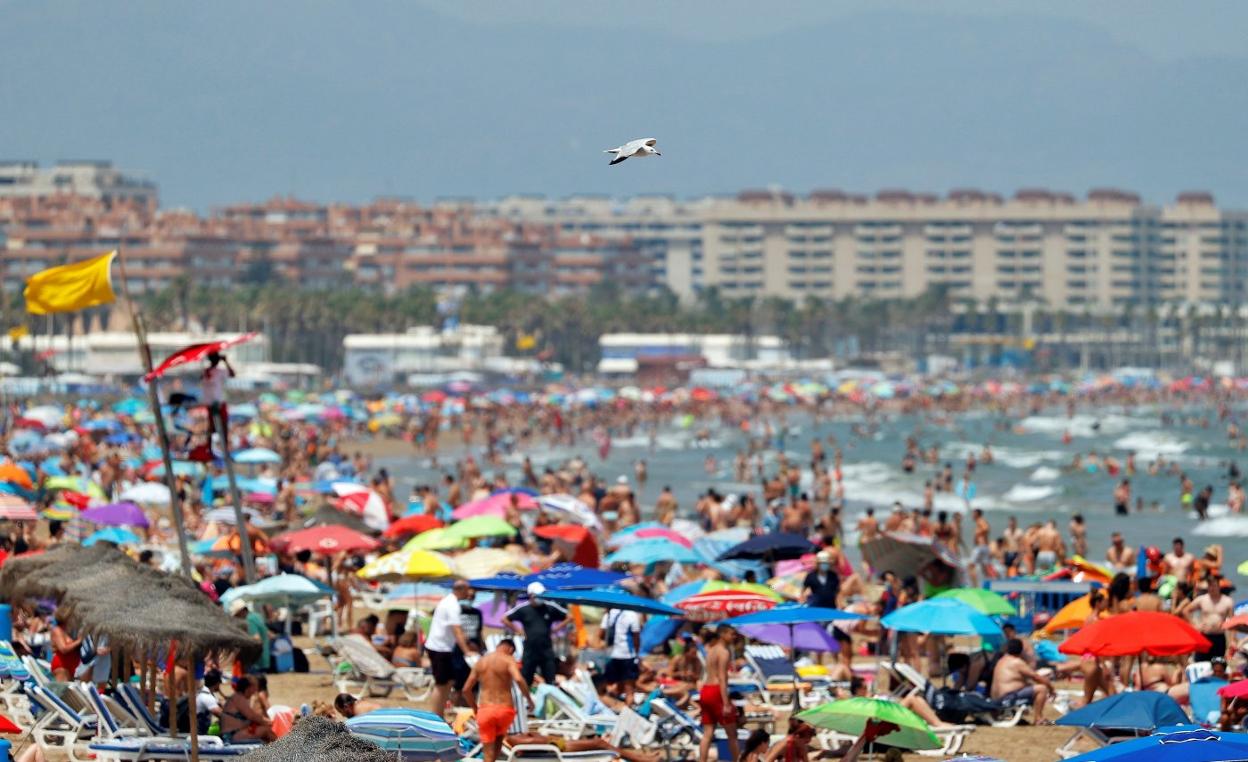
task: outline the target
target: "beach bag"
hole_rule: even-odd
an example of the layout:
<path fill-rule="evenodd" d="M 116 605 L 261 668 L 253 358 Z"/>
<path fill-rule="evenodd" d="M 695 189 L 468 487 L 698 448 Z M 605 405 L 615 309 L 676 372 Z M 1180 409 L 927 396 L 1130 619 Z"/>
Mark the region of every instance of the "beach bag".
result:
<path fill-rule="evenodd" d="M 963 723 L 968 715 L 973 716 L 993 713 L 1000 710 L 1000 705 L 974 692 L 960 691 L 950 688 L 929 688 L 926 697 L 933 710 L 942 721 L 957 724 Z"/>
<path fill-rule="evenodd" d="M 310 670 L 310 664 L 306 654 L 301 648 L 294 648 L 292 652 L 293 671 L 297 673 L 308 673 Z"/>
<path fill-rule="evenodd" d="M 189 733 L 190 727 L 190 705 L 186 697 L 180 697 L 177 702 L 176 715 L 178 732 Z M 214 716 L 207 712 L 197 715 L 197 732 L 202 735 L 207 735 Z M 169 698 L 161 697 L 160 702 L 160 722 L 163 727 L 167 728 L 171 727 L 169 721 Z"/>

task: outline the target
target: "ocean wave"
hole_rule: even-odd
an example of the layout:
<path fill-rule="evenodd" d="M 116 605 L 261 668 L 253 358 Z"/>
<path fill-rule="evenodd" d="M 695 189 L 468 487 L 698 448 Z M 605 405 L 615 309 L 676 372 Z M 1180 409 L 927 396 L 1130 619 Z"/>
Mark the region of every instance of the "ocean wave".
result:
<path fill-rule="evenodd" d="M 1030 480 L 1035 481 L 1052 481 L 1058 479 L 1061 475 L 1061 470 L 1047 466 L 1041 466 L 1031 473 Z"/>
<path fill-rule="evenodd" d="M 1193 534 L 1200 536 L 1215 537 L 1248 537 L 1248 515 L 1228 515 L 1209 519 L 1199 523 L 1191 530 Z"/>
<path fill-rule="evenodd" d="M 1005 500 L 1016 503 L 1020 502 L 1027 503 L 1045 499 L 1057 493 L 1057 488 L 1050 486 L 1022 484 L 1017 484 L 1012 487 L 1002 496 Z"/>
<path fill-rule="evenodd" d="M 1154 430 L 1132 432 L 1116 440 L 1112 445 L 1117 449 L 1135 451 L 1138 456 L 1147 457 L 1159 454 L 1170 455 L 1180 454 L 1188 450 L 1189 444 L 1166 432 Z"/>
<path fill-rule="evenodd" d="M 1113 433 L 1118 433 L 1150 424 L 1153 420 L 1115 414 L 1096 416 L 1085 414 L 1078 414 L 1071 417 L 1061 416 L 1030 416 L 1022 420 L 1019 425 L 1028 433 L 1041 433 L 1058 436 L 1068 432 L 1074 437 L 1084 438 Z"/>

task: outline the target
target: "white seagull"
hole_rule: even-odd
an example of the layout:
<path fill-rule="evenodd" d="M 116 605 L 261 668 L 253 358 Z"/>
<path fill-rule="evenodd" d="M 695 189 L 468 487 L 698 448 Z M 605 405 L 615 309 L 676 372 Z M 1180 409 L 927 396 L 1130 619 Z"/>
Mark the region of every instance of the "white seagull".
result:
<path fill-rule="evenodd" d="M 657 139 L 651 138 L 633 140 L 619 147 L 606 150 L 603 152 L 616 155 L 609 165 L 615 165 L 631 157 L 642 158 L 652 155 L 661 156 L 660 152 L 656 150 Z"/>

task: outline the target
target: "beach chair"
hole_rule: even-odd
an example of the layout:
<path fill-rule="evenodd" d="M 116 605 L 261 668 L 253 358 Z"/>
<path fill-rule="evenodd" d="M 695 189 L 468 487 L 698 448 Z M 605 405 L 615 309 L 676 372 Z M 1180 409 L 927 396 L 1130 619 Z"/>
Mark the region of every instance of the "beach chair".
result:
<path fill-rule="evenodd" d="M 1191 683 L 1189 687 L 1189 696 L 1190 712 L 1194 723 L 1209 727 L 1217 726 L 1221 713 L 1221 698 L 1216 691 L 1226 685 L 1228 681 L 1210 677 L 1206 677 Z"/>
<path fill-rule="evenodd" d="M 72 762 L 90 762 L 95 756 L 87 746 L 97 733 L 95 717 L 80 713 L 50 690 L 33 683 L 29 688 L 31 700 L 40 711 L 39 717 L 30 731 L 31 737 L 46 757 L 67 758 Z"/>
<path fill-rule="evenodd" d="M 335 612 L 333 598 L 322 598 L 303 607 L 302 610 L 307 612 L 308 624 L 308 637 L 314 640 L 323 632 L 333 632 Z"/>
<path fill-rule="evenodd" d="M 99 694 L 91 683 L 83 683 L 70 686 L 74 694 L 91 705 L 97 720 L 97 737 L 88 744 L 88 749 L 99 762 L 138 762 L 142 760 L 185 760 L 190 754 L 190 736 L 174 737 L 155 726 L 149 726 L 146 720 L 136 716 L 114 699 Z M 239 758 L 258 748 L 260 744 L 225 744 L 218 736 L 199 736 L 197 745 L 199 757 L 210 762 L 222 762 Z"/>
<path fill-rule="evenodd" d="M 772 708 L 790 708 L 793 704 L 793 695 L 797 692 L 799 705 L 803 707 L 816 706 L 832 699 L 828 691 L 828 681 L 800 677 L 782 648 L 772 645 L 749 645 L 745 651 L 745 659 L 753 674 L 753 690 L 759 693 L 766 705 Z"/>
<path fill-rule="evenodd" d="M 658 732 L 658 725 L 653 721 L 642 716 L 630 708 L 626 707 L 619 712 L 615 726 L 608 738 L 608 742 L 619 749 L 627 743 L 638 749 L 644 749 L 653 746 Z"/>
<path fill-rule="evenodd" d="M 515 658 L 520 661 L 523 657 L 523 652 L 524 638 L 507 629 L 502 633 L 492 633 L 485 636 L 484 641 L 488 652 L 494 651 L 502 640 L 509 638 L 513 641 L 515 648 Z"/>
<path fill-rule="evenodd" d="M 656 742 L 669 750 L 696 750 L 701 742 L 703 731 L 700 723 L 691 717 L 665 697 L 658 697 L 650 700 L 651 713 L 657 727 Z"/>
<path fill-rule="evenodd" d="M 574 739 L 591 734 L 602 734 L 610 732 L 615 726 L 618 716 L 604 706 L 592 706 L 599 711 L 590 714 L 591 705 L 582 705 L 560 687 L 544 684 L 534 687 L 533 696 L 538 718 L 536 722 L 538 732 L 548 735 L 558 735 Z"/>
<path fill-rule="evenodd" d="M 434 686 L 432 675 L 423 668 L 396 667 L 379 654 L 368 641 L 358 634 L 352 634 L 330 641 L 339 658 L 336 663 L 332 660 L 335 686 L 340 693 L 347 693 L 358 698 L 368 695 L 387 697 L 397 686 L 409 701 L 416 703 L 424 701 L 432 691 Z"/>
<path fill-rule="evenodd" d="M 615 752 L 604 750 L 569 752 L 562 751 L 556 746 L 552 744 L 520 744 L 513 746 L 503 745 L 504 762 L 613 762 L 619 758 Z"/>
<path fill-rule="evenodd" d="M 1061 759 L 1066 759 L 1086 753 L 1089 750 L 1077 748 L 1081 741 L 1085 740 L 1092 744 L 1092 749 L 1101 748 L 1116 743 L 1132 740 L 1148 733 L 1131 730 L 1115 731 L 1093 727 L 1077 727 L 1071 737 L 1061 746 L 1055 750 Z"/>

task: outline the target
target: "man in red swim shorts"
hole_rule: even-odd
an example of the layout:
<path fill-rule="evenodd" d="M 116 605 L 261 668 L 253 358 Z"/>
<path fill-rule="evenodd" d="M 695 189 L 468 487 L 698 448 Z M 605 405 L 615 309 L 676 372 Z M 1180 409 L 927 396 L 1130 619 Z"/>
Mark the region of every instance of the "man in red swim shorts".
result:
<path fill-rule="evenodd" d="M 706 658 L 706 677 L 700 689 L 699 698 L 703 731 L 699 754 L 699 762 L 707 762 L 711 742 L 715 726 L 722 725 L 727 735 L 731 759 L 736 760 L 738 756 L 736 707 L 730 701 L 727 680 L 731 658 L 728 646 L 733 636 L 733 629 L 721 625 L 717 631 L 707 630 L 703 640 L 707 647 Z"/>
<path fill-rule="evenodd" d="M 463 695 L 467 704 L 475 713 L 480 737 L 483 747 L 483 762 L 495 762 L 499 755 L 503 744 L 517 711 L 512 698 L 512 684 L 519 686 L 529 708 L 533 706 L 532 698 L 515 657 L 515 645 L 510 639 L 503 639 L 492 652 L 480 658 L 473 667 L 463 689 Z M 479 684 L 480 690 L 479 700 L 473 691 Z"/>

